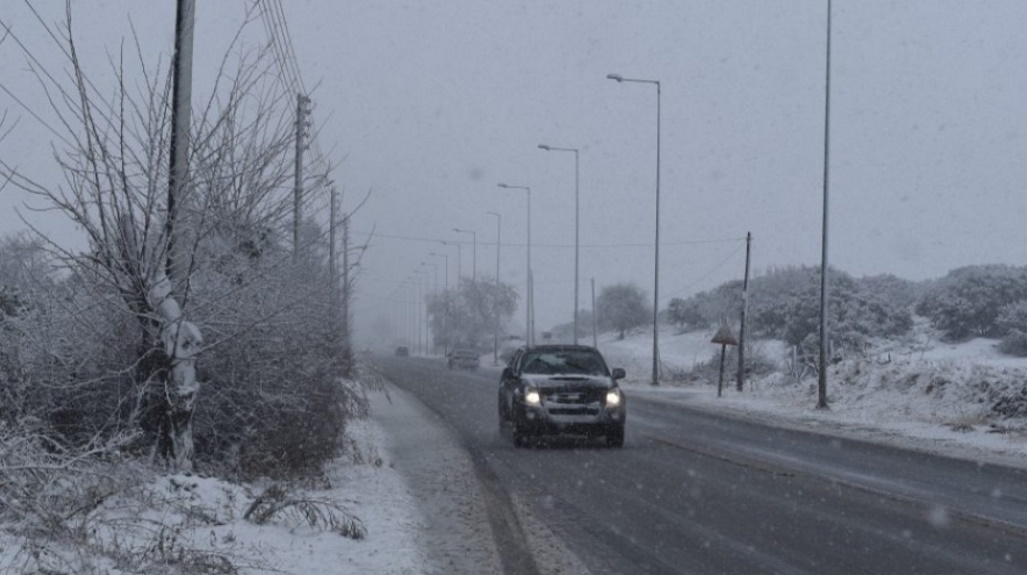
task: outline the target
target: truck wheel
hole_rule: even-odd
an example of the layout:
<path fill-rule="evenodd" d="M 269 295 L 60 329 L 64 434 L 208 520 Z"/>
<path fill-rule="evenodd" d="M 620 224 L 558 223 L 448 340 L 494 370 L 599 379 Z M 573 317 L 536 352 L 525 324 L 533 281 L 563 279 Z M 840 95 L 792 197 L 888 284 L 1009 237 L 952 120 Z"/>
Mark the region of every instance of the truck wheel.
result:
<path fill-rule="evenodd" d="M 617 448 L 623 447 L 625 436 L 625 429 L 623 425 L 615 425 L 608 428 L 606 432 L 606 443 L 608 447 Z"/>
<path fill-rule="evenodd" d="M 525 433 L 515 424 L 513 431 L 513 444 L 515 448 L 522 448 L 528 446 L 528 435 Z"/>

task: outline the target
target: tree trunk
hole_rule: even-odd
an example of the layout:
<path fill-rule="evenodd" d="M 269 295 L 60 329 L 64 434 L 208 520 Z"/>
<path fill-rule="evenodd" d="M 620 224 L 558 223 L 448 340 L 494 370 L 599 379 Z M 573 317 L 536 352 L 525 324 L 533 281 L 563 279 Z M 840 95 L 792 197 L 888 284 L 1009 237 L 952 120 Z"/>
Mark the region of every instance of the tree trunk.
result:
<path fill-rule="evenodd" d="M 161 344 L 168 360 L 169 369 L 163 371 L 163 385 L 166 402 L 166 409 L 160 430 L 159 444 L 168 447 L 164 452 L 170 465 L 178 472 L 191 472 L 193 465 L 194 444 L 192 430 L 192 418 L 200 385 L 196 378 L 195 363 L 203 340 L 199 329 L 192 323 L 184 320 L 179 303 L 170 295 L 171 285 L 166 275 L 160 271 L 148 294 L 150 303 L 156 313 L 159 324 Z"/>

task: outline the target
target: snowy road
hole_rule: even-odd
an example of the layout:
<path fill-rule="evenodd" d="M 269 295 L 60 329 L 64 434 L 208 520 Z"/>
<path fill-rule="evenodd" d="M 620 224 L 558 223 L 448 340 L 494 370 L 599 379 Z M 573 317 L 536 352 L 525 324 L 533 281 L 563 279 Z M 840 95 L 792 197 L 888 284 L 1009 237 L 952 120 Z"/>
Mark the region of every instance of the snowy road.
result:
<path fill-rule="evenodd" d="M 595 573 L 1027 573 L 1027 472 L 948 459 L 878 445 L 742 421 L 662 403 L 629 399 L 628 439 L 624 450 L 608 450 L 596 444 L 562 439 L 540 449 L 514 450 L 508 436 L 500 433 L 495 411 L 497 375 L 490 370 L 449 372 L 439 360 L 387 358 L 381 365 L 388 379 L 413 393 L 450 425 L 471 456 L 490 496 L 490 517 L 504 570 L 511 573 L 550 573 L 553 548 L 573 556 L 561 570 L 565 573 L 584 568 Z M 550 557 L 536 555 L 534 565 L 518 555 L 524 549 L 539 550 L 540 540 L 550 540 Z"/>

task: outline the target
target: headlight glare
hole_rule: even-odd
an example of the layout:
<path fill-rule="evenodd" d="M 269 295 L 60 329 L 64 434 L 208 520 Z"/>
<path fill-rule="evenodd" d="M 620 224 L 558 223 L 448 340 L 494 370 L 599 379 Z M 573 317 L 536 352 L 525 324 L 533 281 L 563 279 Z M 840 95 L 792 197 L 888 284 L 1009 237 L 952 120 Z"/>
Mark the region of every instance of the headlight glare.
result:
<path fill-rule="evenodd" d="M 616 389 L 612 389 L 607 392 L 606 397 L 606 407 L 617 407 L 621 404 L 622 398 L 620 392 Z"/>
<path fill-rule="evenodd" d="M 539 405 L 541 400 L 538 390 L 530 389 L 525 392 L 525 402 L 530 405 Z"/>

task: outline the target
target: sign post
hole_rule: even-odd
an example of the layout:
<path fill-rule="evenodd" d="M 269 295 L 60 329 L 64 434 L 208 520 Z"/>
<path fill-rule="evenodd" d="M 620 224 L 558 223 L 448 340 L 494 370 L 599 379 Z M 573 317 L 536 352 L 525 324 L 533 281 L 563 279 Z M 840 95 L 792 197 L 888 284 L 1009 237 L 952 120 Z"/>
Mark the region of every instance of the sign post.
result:
<path fill-rule="evenodd" d="M 738 341 L 731 332 L 730 328 L 726 323 L 722 323 L 720 327 L 711 340 L 712 343 L 721 345 L 721 351 L 720 368 L 718 386 L 718 398 L 722 396 L 726 351 L 727 345 L 738 345 Z"/>

